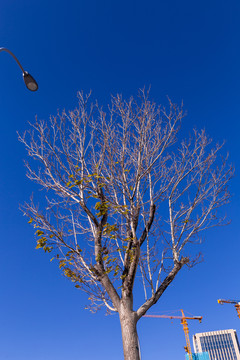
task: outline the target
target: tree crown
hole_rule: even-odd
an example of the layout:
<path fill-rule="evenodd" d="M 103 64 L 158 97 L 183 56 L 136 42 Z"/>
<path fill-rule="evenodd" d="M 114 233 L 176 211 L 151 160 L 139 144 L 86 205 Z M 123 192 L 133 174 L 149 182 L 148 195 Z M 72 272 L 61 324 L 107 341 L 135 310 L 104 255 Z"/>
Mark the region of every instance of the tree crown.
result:
<path fill-rule="evenodd" d="M 88 293 L 93 310 L 105 305 L 109 311 L 119 311 L 120 299 L 131 298 L 136 274 L 138 274 L 144 287 L 145 301 L 137 311 L 138 319 L 157 301 L 183 265 L 193 265 L 199 257 L 192 258 L 185 252 L 188 245 L 199 240 L 203 231 L 210 227 L 224 224 L 224 218 L 219 217 L 217 209 L 229 201 L 228 183 L 233 173 L 232 167 L 227 164 L 227 159 L 219 156 L 222 145 L 213 146 L 205 131 L 194 131 L 190 139 L 178 142 L 177 138 L 184 110 L 169 101 L 168 109 L 161 107 L 150 101 L 148 95 L 142 91 L 138 100 L 124 101 L 121 96 L 113 97 L 111 105 L 106 113 L 97 105 L 89 104 L 89 96 L 85 97 L 82 93 L 78 94 L 79 105 L 75 110 L 52 117 L 49 122 L 35 120 L 32 129 L 19 138 L 25 145 L 31 159 L 38 160 L 38 169 L 34 164 L 26 163 L 29 179 L 38 183 L 47 191 L 45 211 L 41 211 L 32 201 L 24 206 L 24 211 L 36 229 L 37 248 L 43 248 L 45 252 L 52 252 L 59 262 L 59 266 L 75 285 Z"/>

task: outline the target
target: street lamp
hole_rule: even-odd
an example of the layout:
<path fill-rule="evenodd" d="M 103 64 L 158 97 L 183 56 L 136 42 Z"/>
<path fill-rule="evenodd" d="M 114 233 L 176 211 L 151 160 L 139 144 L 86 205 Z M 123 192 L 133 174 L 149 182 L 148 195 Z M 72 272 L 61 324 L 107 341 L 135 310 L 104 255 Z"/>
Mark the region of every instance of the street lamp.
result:
<path fill-rule="evenodd" d="M 23 68 L 21 64 L 17 58 L 11 51 L 6 48 L 0 48 L 0 52 L 4 51 L 10 54 L 15 60 L 22 71 L 23 75 L 23 79 L 26 86 L 30 91 L 34 91 L 38 90 L 38 85 L 34 78 L 26 71 Z"/>

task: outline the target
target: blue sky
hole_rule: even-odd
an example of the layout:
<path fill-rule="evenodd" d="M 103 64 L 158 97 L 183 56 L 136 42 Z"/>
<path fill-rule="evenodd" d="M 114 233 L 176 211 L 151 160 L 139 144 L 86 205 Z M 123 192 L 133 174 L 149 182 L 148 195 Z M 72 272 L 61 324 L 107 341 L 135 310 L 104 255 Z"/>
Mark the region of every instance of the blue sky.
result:
<path fill-rule="evenodd" d="M 0 358 L 4 360 L 21 360 L 110 359 L 123 359 L 120 329 L 117 316 L 105 316 L 104 311 L 94 315 L 84 309 L 88 299 L 59 273 L 56 263 L 49 261 L 50 257 L 35 249 L 33 231 L 19 210 L 19 205 L 29 198 L 33 191 L 38 191 L 36 186 L 26 178 L 23 160 L 26 156 L 23 146 L 18 142 L 16 131 L 21 132 L 28 128 L 28 121 L 33 121 L 35 116 L 46 119 L 58 110 L 75 108 L 77 90 L 90 91 L 104 106 L 109 102 L 111 94 L 121 93 L 126 97 L 137 94 L 139 88 L 151 86 L 151 98 L 160 103 L 166 101 L 166 96 L 179 103 L 183 100 L 188 115 L 183 124 L 183 130 L 187 132 L 194 128 L 205 128 L 207 133 L 217 141 L 226 140 L 225 148 L 236 168 L 236 175 L 231 184 L 232 201 L 224 210 L 232 221 L 229 226 L 208 231 L 201 247 L 205 261 L 191 270 L 184 269 L 151 312 L 161 313 L 182 308 L 193 315 L 203 315 L 203 322 L 189 321 L 190 333 L 232 328 L 237 330 L 240 338 L 240 322 L 232 305 L 217 305 L 217 298 L 240 298 L 239 278 L 240 164 L 239 139 L 240 125 L 240 22 L 240 4 L 238 0 L 218 1 L 137 0 L 103 0 L 53 1 L 1 0 L 0 5 L 0 46 L 8 48 L 16 54 L 23 65 L 39 82 L 39 92 L 31 93 L 24 86 L 19 68 L 7 53 L 0 53 L 1 80 L 0 87 L 1 150 L 0 165 L 1 173 L 0 184 L 1 259 L 0 266 L 1 281 L 0 312 Z M 184 358 L 184 335 L 179 320 L 151 319 L 144 318 L 139 322 L 138 327 L 143 360 Z"/>

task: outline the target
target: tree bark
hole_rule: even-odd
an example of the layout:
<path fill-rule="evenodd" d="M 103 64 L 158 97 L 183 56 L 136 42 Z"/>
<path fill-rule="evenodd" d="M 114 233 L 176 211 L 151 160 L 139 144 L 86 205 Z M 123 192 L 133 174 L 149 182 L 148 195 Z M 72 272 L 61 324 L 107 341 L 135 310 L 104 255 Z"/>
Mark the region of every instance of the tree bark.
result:
<path fill-rule="evenodd" d="M 127 303 L 122 301 L 120 308 L 119 315 L 121 327 L 122 335 L 123 346 L 124 356 L 124 360 L 140 360 L 140 353 L 138 337 L 136 325 L 137 325 L 137 318 L 136 313 L 129 308 L 129 304 L 128 300 Z"/>

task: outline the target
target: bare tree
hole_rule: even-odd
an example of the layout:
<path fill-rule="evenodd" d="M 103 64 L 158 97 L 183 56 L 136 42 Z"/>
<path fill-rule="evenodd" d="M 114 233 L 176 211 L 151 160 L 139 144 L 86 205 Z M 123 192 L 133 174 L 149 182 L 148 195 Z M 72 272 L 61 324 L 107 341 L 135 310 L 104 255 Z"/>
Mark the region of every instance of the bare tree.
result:
<path fill-rule="evenodd" d="M 24 144 L 30 157 L 30 163 L 26 163 L 29 179 L 38 183 L 47 191 L 45 211 L 41 211 L 32 201 L 24 206 L 24 211 L 30 218 L 29 222 L 36 228 L 37 248 L 42 248 L 46 252 L 52 252 L 59 262 L 59 267 L 76 286 L 89 294 L 91 310 L 95 310 L 104 305 L 108 311 L 118 312 L 121 326 L 125 360 L 139 360 L 138 340 L 136 326 L 137 322 L 160 297 L 184 265 L 192 266 L 198 260 L 198 256 L 191 255 L 191 244 L 200 240 L 202 232 L 213 226 L 224 224 L 224 218 L 218 216 L 217 209 L 230 200 L 227 186 L 233 172 L 232 167 L 227 165 L 227 158 L 220 158 L 221 145 L 212 146 L 204 131 L 194 131 L 190 139 L 177 142 L 177 136 L 184 111 L 169 100 L 168 110 L 149 101 L 148 95 L 141 91 L 138 100 L 124 101 L 121 96 L 113 97 L 107 114 L 97 105 L 89 105 L 89 96 L 85 97 L 79 92 L 79 107 L 70 113 L 64 112 L 46 122 L 37 120 L 30 131 L 19 137 Z M 133 289 L 136 276 L 142 282 L 145 298 L 139 309 L 133 310 Z M 35 167 L 33 160 L 38 160 L 39 167 Z"/>

